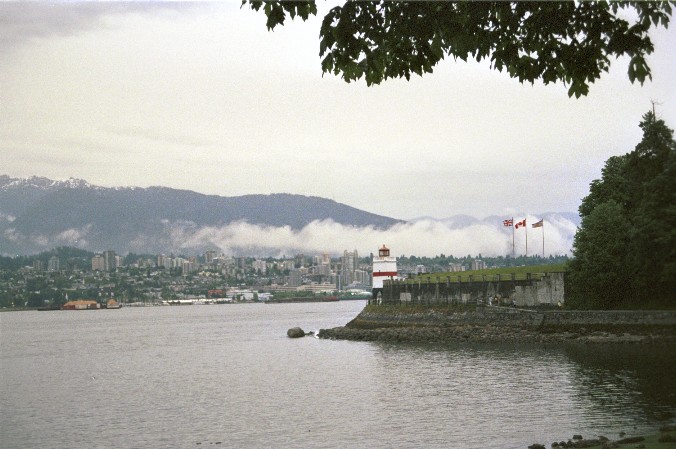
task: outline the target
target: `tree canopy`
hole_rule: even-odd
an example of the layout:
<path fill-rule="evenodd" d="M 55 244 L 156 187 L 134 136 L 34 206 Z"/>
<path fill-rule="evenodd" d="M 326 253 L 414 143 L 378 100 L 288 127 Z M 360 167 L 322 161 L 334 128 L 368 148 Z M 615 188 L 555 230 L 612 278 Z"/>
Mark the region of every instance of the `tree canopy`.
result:
<path fill-rule="evenodd" d="M 375 1 L 346 1 L 345 5 L 333 7 L 323 19 L 319 34 L 322 72 L 339 75 L 348 82 L 364 78 L 367 85 L 378 84 L 387 79 L 404 77 L 408 80 L 412 74 L 431 73 L 436 65 L 447 56 L 461 59 L 490 60 L 491 68 L 503 71 L 522 82 L 540 80 L 545 84 L 561 82 L 568 86 L 568 95 L 578 97 L 588 94 L 589 86 L 609 70 L 611 57 L 629 56 L 628 76 L 631 82 L 651 79 L 651 71 L 644 58 L 655 50 L 648 33 L 652 27 L 668 26 L 674 1 L 641 2 L 594 1 L 586 2 L 476 2 L 443 2 L 429 1 L 399 2 L 379 0 Z M 267 17 L 267 29 L 272 30 L 278 25 L 284 25 L 287 17 L 305 19 L 318 13 L 315 1 L 274 1 L 242 0 L 257 12 L 262 8 Z M 625 17 L 633 15 L 637 18 L 633 21 Z"/>
<path fill-rule="evenodd" d="M 645 114 L 640 124 L 644 137 L 631 153 L 609 158 L 602 172 L 602 178 L 591 183 L 589 195 L 584 198 L 579 209 L 582 221 L 574 241 L 574 258 L 569 265 L 569 304 L 577 308 L 660 307 L 672 308 L 676 306 L 673 295 L 676 290 L 676 143 L 671 129 L 651 111 Z"/>

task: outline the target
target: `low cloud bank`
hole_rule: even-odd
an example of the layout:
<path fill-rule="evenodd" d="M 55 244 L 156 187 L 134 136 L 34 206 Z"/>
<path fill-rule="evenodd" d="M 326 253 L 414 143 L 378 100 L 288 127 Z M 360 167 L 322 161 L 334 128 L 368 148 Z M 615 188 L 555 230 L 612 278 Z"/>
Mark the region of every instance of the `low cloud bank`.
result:
<path fill-rule="evenodd" d="M 499 223 L 478 222 L 459 228 L 453 228 L 441 220 L 425 219 L 396 225 L 384 230 L 371 227 L 357 227 L 341 225 L 330 220 L 312 222 L 300 230 L 294 230 L 287 226 L 281 227 L 260 226 L 244 222 L 239 222 L 220 227 L 202 227 L 176 226 L 172 228 L 171 242 L 178 251 L 215 245 L 225 255 L 262 257 L 269 256 L 279 257 L 303 253 L 309 255 L 327 253 L 334 255 L 341 254 L 343 250 L 358 250 L 361 255 L 375 253 L 380 245 L 386 244 L 394 255 L 434 256 L 441 254 L 458 256 L 475 255 L 495 256 L 512 254 L 512 244 L 517 255 L 526 253 L 526 242 L 529 255 L 541 255 L 544 229 L 544 251 L 546 256 L 551 255 L 570 254 L 576 224 L 562 216 L 554 216 L 541 228 L 530 228 L 536 217 L 528 217 L 528 227 L 514 230 Z"/>

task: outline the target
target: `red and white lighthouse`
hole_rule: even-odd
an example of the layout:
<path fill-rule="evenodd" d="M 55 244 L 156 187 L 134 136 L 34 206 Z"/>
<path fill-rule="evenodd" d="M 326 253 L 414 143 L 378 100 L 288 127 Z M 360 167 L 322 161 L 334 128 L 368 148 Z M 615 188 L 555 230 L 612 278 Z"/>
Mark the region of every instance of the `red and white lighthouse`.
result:
<path fill-rule="evenodd" d="M 372 268 L 372 297 L 377 303 L 381 303 L 380 298 L 382 297 L 383 283 L 386 279 L 397 279 L 397 269 L 396 258 L 390 256 L 390 250 L 384 245 L 378 250 L 378 256 L 373 255 Z"/>

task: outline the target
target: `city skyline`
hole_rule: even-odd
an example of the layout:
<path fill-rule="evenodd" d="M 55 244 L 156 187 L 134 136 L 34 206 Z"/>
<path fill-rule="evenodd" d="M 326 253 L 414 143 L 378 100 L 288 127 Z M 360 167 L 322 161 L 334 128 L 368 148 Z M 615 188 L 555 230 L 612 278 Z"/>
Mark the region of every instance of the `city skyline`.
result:
<path fill-rule="evenodd" d="M 183 4 L 161 3 L 1 3 L 0 54 L 5 62 L 0 69 L 0 142 L 4 172 L 13 177 L 44 176 L 55 179 L 82 178 L 100 186 L 163 186 L 225 196 L 284 192 L 328 198 L 370 212 L 396 218 L 509 215 L 525 211 L 576 211 L 592 180 L 599 178 L 606 158 L 631 151 L 642 137 L 638 122 L 655 100 L 658 114 L 672 129 L 676 121 L 676 93 L 671 82 L 676 65 L 670 53 L 676 42 L 674 29 L 652 32 L 656 52 L 648 58 L 654 77 L 642 86 L 628 81 L 626 59 L 611 61 L 610 71 L 592 85 L 588 97 L 571 100 L 564 85 L 523 84 L 489 68 L 487 63 L 443 61 L 432 74 L 366 88 L 364 81 L 348 84 L 332 75 L 321 75 L 317 35 L 321 19 L 331 5 L 318 4 L 319 14 L 306 22 L 295 20 L 268 33 L 264 15 L 234 3 Z"/>

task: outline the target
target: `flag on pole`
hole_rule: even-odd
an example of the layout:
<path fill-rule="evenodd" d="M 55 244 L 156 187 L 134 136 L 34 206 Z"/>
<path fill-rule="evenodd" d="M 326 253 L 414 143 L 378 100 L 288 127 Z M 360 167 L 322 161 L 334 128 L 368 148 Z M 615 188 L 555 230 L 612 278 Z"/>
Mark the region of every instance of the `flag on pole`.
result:
<path fill-rule="evenodd" d="M 513 219 L 505 219 L 507 220 L 503 220 L 503 224 L 506 228 L 507 227 L 513 226 Z"/>
<path fill-rule="evenodd" d="M 515 224 L 515 228 L 518 229 L 520 227 L 525 227 L 526 225 L 526 219 L 524 218 L 523 220 L 518 222 Z"/>
<path fill-rule="evenodd" d="M 541 220 L 537 222 L 532 224 L 533 229 L 534 228 L 543 227 L 543 219 L 541 219 Z"/>

